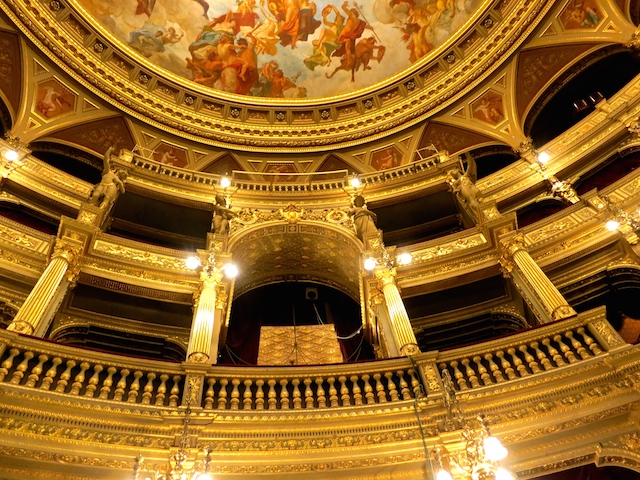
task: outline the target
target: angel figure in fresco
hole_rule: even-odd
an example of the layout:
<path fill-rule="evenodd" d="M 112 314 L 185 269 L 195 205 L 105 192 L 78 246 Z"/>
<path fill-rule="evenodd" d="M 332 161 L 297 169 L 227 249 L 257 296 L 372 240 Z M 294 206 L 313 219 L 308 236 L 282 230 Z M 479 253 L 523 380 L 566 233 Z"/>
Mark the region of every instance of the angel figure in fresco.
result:
<path fill-rule="evenodd" d="M 466 170 L 461 166 L 449 172 L 453 192 L 460 202 L 468 206 L 472 212 L 480 217 L 480 204 L 479 199 L 483 198 L 480 189 L 474 184 L 477 180 L 477 166 L 475 161 L 471 155 L 466 154 L 467 166 Z"/>
<path fill-rule="evenodd" d="M 37 103 L 36 108 L 43 116 L 47 117 L 58 110 L 63 110 L 63 104 L 70 106 L 72 105 L 64 99 L 64 93 L 58 88 L 50 86 L 44 87 L 45 94 L 43 98 Z"/>
<path fill-rule="evenodd" d="M 373 60 L 381 61 L 385 53 L 385 47 L 381 45 L 376 45 L 376 39 L 372 37 L 368 37 L 360 40 L 356 44 L 352 55 L 345 55 L 341 57 L 339 66 L 335 68 L 331 74 L 326 74 L 326 78 L 332 78 L 338 71 L 342 70 L 351 72 L 351 81 L 355 82 L 355 72 L 362 68 L 363 71 L 370 70 L 369 63 Z M 377 54 L 373 52 L 377 50 Z"/>
<path fill-rule="evenodd" d="M 256 50 L 257 54 L 261 54 L 276 55 L 277 51 L 277 44 L 280 40 L 279 33 L 279 26 L 277 20 L 261 3 L 260 8 L 264 16 L 264 20 L 256 25 L 254 29 L 251 32 L 247 33 L 247 37 L 253 38 L 256 46 Z"/>
<path fill-rule="evenodd" d="M 360 18 L 360 13 L 355 2 L 353 8 L 349 8 L 348 1 L 345 0 L 342 7 L 347 16 L 346 21 L 341 31 L 337 41 L 340 46 L 331 55 L 338 57 L 346 56 L 346 63 L 349 64 L 353 63 L 353 57 L 355 53 L 356 42 L 362 35 L 365 29 L 371 29 L 371 27 L 367 22 Z"/>
<path fill-rule="evenodd" d="M 344 25 L 345 18 L 335 6 L 330 4 L 323 9 L 322 14 L 324 27 L 320 32 L 319 38 L 312 41 L 313 48 L 313 52 L 311 56 L 304 59 L 304 63 L 310 70 L 314 70 L 316 66 L 329 66 L 331 62 L 331 56 L 334 51 L 340 47 L 338 40 Z M 328 20 L 332 12 L 335 16 L 333 21 Z"/>
<path fill-rule="evenodd" d="M 113 170 L 110 164 L 111 153 L 114 147 L 110 147 L 105 154 L 103 158 L 103 171 L 101 181 L 93 189 L 89 198 L 89 203 L 95 206 L 111 206 L 120 194 L 125 192 L 125 182 L 128 176 L 126 170 L 121 169 Z"/>
<path fill-rule="evenodd" d="M 353 221 L 356 229 L 356 234 L 358 238 L 364 242 L 365 236 L 369 234 L 377 232 L 376 222 L 377 220 L 377 215 L 373 212 L 367 209 L 364 197 L 357 195 L 353 201 L 353 207 L 349 210 L 348 214 L 353 217 Z"/>
<path fill-rule="evenodd" d="M 280 44 L 284 46 L 291 46 L 292 49 L 295 49 L 300 27 L 300 0 L 275 0 L 268 3 L 268 7 L 278 21 L 279 29 Z"/>

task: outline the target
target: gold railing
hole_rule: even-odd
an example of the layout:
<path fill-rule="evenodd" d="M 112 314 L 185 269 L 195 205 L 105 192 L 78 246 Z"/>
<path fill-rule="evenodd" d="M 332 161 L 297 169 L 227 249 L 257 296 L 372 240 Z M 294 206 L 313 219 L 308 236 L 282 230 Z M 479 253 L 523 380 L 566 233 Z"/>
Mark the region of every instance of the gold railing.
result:
<path fill-rule="evenodd" d="M 474 389 L 533 376 L 583 363 L 608 354 L 611 349 L 626 345 L 604 318 L 603 309 L 598 309 L 568 320 L 481 344 L 441 353 L 424 353 L 411 358 L 399 358 L 360 364 L 344 364 L 309 367 L 244 367 L 212 366 L 194 370 L 193 365 L 131 358 L 65 346 L 5 331 L 0 331 L 0 384 L 107 401 L 162 407 L 176 407 L 185 401 L 183 395 L 185 383 L 193 378 L 203 387 L 197 401 L 204 410 L 305 410 L 343 408 L 377 405 L 413 400 L 420 395 L 424 384 L 431 393 L 438 390 L 441 370 L 448 369 L 458 390 Z"/>

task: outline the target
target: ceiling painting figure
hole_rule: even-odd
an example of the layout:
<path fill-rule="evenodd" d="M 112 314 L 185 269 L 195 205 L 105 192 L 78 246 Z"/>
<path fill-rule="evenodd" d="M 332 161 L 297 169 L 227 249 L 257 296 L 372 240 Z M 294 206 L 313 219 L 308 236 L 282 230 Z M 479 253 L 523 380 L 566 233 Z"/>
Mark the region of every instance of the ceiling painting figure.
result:
<path fill-rule="evenodd" d="M 410 67 L 446 41 L 470 18 L 483 0 L 366 0 L 362 2 L 333 0 L 222 0 L 214 2 L 203 0 L 137 0 L 132 4 L 123 0 L 76 0 L 127 47 L 160 67 L 208 88 L 233 94 L 270 98 L 316 98 L 342 94 L 373 85 Z M 407 52 L 392 56 L 385 55 L 386 48 L 403 44 Z"/>
<path fill-rule="evenodd" d="M 35 102 L 35 111 L 46 119 L 51 119 L 75 110 L 75 105 L 76 95 L 72 93 L 56 79 L 51 79 L 38 84 Z"/>
<path fill-rule="evenodd" d="M 188 164 L 186 153 L 186 151 L 180 148 L 162 142 L 155 150 L 153 154 L 153 158 L 160 163 L 171 166 L 180 167 L 184 167 Z"/>
<path fill-rule="evenodd" d="M 602 18 L 602 14 L 597 5 L 596 0 L 572 0 L 562 12 L 559 17 L 563 27 L 567 30 L 576 29 L 593 29 L 597 27 Z"/>

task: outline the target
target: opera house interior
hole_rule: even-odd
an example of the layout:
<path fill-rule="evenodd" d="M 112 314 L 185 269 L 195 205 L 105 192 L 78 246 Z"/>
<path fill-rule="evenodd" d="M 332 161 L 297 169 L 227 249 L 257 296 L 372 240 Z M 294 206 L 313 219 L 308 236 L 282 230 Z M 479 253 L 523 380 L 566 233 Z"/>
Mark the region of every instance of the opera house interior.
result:
<path fill-rule="evenodd" d="M 0 0 L 0 480 L 237 480 L 241 479 L 438 480 L 640 480 L 640 139 L 640 2 L 631 0 L 314 0 Z"/>

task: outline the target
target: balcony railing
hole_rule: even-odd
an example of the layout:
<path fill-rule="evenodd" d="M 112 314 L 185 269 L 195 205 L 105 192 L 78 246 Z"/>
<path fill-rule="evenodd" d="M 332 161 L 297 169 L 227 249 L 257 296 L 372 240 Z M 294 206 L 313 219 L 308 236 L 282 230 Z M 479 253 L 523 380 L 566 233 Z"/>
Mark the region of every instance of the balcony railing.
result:
<path fill-rule="evenodd" d="M 625 344 L 605 319 L 601 308 L 575 318 L 481 344 L 445 352 L 424 353 L 412 358 L 399 358 L 366 363 L 295 367 L 258 367 L 198 366 L 196 374 L 193 365 L 132 358 L 74 348 L 4 331 L 0 331 L 0 384 L 52 392 L 66 396 L 159 407 L 176 407 L 184 402 L 183 394 L 187 381 L 202 387 L 197 401 L 204 410 L 290 410 L 339 409 L 372 406 L 412 400 L 421 395 L 424 384 L 429 392 L 437 391 L 441 381 L 440 370 L 448 369 L 458 390 L 469 390 L 529 377 L 587 362 Z"/>

